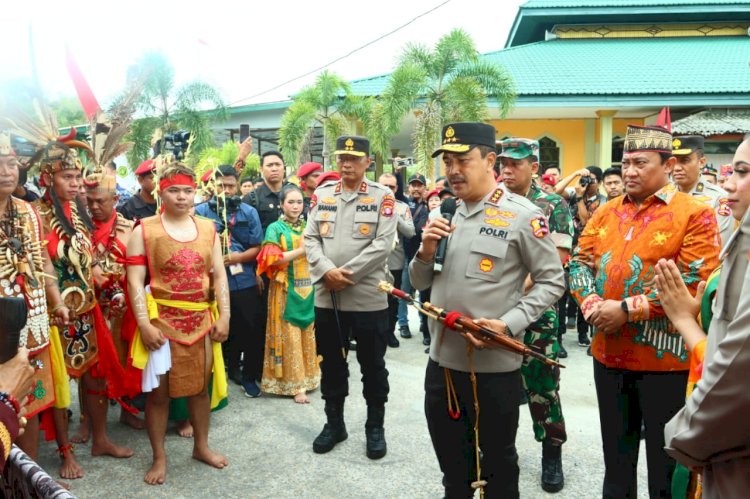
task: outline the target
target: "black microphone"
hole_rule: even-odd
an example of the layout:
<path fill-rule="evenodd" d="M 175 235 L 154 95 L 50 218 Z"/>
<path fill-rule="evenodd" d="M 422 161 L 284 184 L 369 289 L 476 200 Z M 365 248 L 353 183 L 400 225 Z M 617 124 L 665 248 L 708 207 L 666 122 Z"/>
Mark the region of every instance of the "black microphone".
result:
<path fill-rule="evenodd" d="M 447 250 L 448 237 L 444 237 L 439 241 L 435 256 L 433 270 L 437 273 L 441 273 L 444 264 Z M 450 224 L 455 213 L 456 209 L 456 198 L 447 198 L 442 201 L 440 209 L 442 218 L 446 219 L 449 225 Z"/>

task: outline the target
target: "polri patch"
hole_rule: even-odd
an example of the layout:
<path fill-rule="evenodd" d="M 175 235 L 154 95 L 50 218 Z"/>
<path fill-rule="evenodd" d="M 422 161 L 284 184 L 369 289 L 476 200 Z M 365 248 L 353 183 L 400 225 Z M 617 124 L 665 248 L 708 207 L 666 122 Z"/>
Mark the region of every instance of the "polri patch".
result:
<path fill-rule="evenodd" d="M 504 239 L 505 241 L 510 233 L 506 230 L 497 228 L 482 226 L 479 231 L 479 235 L 489 236 Z"/>
<path fill-rule="evenodd" d="M 314 194 L 313 194 L 310 199 L 309 210 L 311 211 L 317 204 L 317 196 Z"/>
<path fill-rule="evenodd" d="M 544 217 L 534 217 L 530 222 L 534 237 L 539 238 L 544 238 L 549 234 L 549 230 L 547 222 Z"/>
<path fill-rule="evenodd" d="M 382 198 L 380 212 L 381 215 L 389 218 L 393 216 L 394 212 L 395 202 L 395 198 L 391 195 L 387 195 Z"/>

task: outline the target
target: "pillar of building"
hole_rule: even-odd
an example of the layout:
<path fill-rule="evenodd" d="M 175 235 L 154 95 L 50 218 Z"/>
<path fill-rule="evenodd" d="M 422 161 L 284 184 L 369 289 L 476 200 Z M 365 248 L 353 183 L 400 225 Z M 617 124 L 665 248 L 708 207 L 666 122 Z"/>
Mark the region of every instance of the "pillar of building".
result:
<path fill-rule="evenodd" d="M 596 113 L 599 123 L 599 151 L 598 166 L 604 170 L 610 167 L 612 162 L 612 147 L 613 125 L 613 118 L 617 111 L 615 110 L 598 110 Z"/>

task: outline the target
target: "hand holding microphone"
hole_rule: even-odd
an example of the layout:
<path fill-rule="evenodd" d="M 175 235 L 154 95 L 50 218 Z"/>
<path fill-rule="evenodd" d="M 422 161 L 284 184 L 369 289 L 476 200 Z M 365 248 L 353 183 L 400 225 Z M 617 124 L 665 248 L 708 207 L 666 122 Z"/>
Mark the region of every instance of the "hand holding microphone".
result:
<path fill-rule="evenodd" d="M 441 205 L 441 217 L 431 220 L 425 228 L 422 234 L 422 244 L 418 253 L 417 257 L 425 261 L 435 260 L 435 271 L 440 272 L 445 259 L 448 237 L 455 227 L 451 222 L 456 209 L 456 200 L 452 198 L 446 198 Z"/>

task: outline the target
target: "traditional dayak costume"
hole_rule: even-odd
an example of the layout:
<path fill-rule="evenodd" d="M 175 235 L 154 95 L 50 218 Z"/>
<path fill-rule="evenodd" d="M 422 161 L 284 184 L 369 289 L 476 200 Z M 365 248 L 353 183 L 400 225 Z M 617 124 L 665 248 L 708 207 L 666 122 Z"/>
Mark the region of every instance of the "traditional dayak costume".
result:
<path fill-rule="evenodd" d="M 197 231 L 196 239 L 188 242 L 181 242 L 172 238 L 162 225 L 161 213 L 140 221 L 146 255 L 142 257 L 128 257 L 128 265 L 144 265 L 148 267 L 150 292 L 146 296 L 148 313 L 152 323 L 170 340 L 159 349 L 148 353 L 137 330 L 132 347 L 133 366 L 143 370 L 142 388 L 145 393 L 159 387 L 159 376 L 169 372 L 169 397 L 174 398 L 194 396 L 202 392 L 205 387 L 206 345 L 205 337 L 210 331 L 213 321 L 218 315 L 215 302 L 211 300 L 211 282 L 210 277 L 214 242 L 216 235 L 215 227 L 212 221 L 193 218 Z M 213 383 L 211 389 L 211 408 L 215 409 L 226 399 L 227 385 L 220 343 L 211 342 L 213 357 Z M 173 185 L 195 185 L 194 179 L 185 175 L 176 175 L 159 181 L 159 191 Z"/>
<path fill-rule="evenodd" d="M 93 268 L 96 264 L 90 235 L 93 227 L 84 206 L 77 200 L 63 202 L 57 197 L 52 186 L 47 186 L 46 196 L 33 203 L 39 215 L 47 244 L 46 248 L 55 268 L 63 302 L 70 310 L 72 321 L 70 326 L 59 331 L 59 337 L 68 374 L 76 379 L 88 372 L 95 378 L 107 378 L 107 391 L 101 395 L 116 399 L 124 395 L 123 384 L 125 374 L 118 362 L 110 332 L 95 296 Z M 82 162 L 76 150 L 84 150 L 91 159 L 92 151 L 88 144 L 75 140 L 76 131 L 73 127 L 67 136 L 59 137 L 56 119 L 43 103 L 37 103 L 39 121 L 21 115 L 13 123 L 16 134 L 30 141 L 38 147 L 38 151 L 29 161 L 29 167 L 39 164 L 43 180 L 65 170 L 82 170 Z"/>
<path fill-rule="evenodd" d="M 70 403 L 69 386 L 57 330 L 53 325 L 54 334 L 50 334 L 50 325 L 48 316 L 43 267 L 43 243 L 40 218 L 30 204 L 9 196 L 5 219 L 0 221 L 0 297 L 19 297 L 25 300 L 28 312 L 27 324 L 20 332 L 19 346 L 29 349 L 32 365 L 36 368 L 32 383 L 31 401 L 26 407 L 26 417 L 32 417 L 52 406 L 65 409 Z M 14 155 L 7 135 L 0 135 L 0 156 Z"/>

